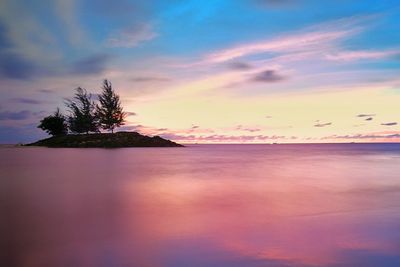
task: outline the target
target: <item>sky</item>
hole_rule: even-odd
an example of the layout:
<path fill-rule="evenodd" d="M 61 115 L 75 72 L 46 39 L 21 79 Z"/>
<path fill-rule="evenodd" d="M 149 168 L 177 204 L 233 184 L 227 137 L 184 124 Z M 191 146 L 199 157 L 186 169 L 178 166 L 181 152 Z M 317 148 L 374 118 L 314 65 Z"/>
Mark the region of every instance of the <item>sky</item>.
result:
<path fill-rule="evenodd" d="M 149 1 L 127 0 L 1 0 L 0 6 L 0 143 L 30 142 L 47 136 L 37 126 L 41 118 L 52 113 L 59 107 L 67 115 L 64 100 L 72 96 L 76 87 L 84 87 L 95 96 L 100 92 L 103 79 L 109 79 L 120 96 L 124 109 L 128 114 L 126 123 L 120 130 L 160 136 L 182 143 L 284 143 L 325 142 L 400 142 L 400 3 L 396 0 L 331 1 L 283 0 L 155 0 Z"/>

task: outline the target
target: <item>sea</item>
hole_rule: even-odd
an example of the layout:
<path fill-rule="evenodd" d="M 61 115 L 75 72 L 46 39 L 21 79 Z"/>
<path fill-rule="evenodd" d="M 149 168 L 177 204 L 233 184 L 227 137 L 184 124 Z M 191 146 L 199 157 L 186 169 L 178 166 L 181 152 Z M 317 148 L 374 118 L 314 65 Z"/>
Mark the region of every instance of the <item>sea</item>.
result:
<path fill-rule="evenodd" d="M 0 147 L 0 267 L 40 267 L 44 266 L 103 267 L 135 266 L 142 267 L 261 267 L 269 266 L 332 267 L 400 266 L 400 144 L 286 144 L 264 145 L 191 145 L 181 148 L 161 148 L 81 149 L 26 147 Z"/>

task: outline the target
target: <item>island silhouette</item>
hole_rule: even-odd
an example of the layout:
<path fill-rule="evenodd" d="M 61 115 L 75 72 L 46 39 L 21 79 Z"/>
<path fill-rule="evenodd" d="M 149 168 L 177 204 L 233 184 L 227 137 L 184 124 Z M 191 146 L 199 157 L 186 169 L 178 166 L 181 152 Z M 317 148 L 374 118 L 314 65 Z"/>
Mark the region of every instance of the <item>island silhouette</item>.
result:
<path fill-rule="evenodd" d="M 84 88 L 79 87 L 75 89 L 75 96 L 71 99 L 66 99 L 65 104 L 70 114 L 66 115 L 61 113 L 59 108 L 52 114 L 42 119 L 38 127 L 52 136 L 27 145 L 28 146 L 63 147 L 74 147 L 78 148 L 95 147 L 107 147 L 111 148 L 122 147 L 180 147 L 184 146 L 158 136 L 149 137 L 135 132 L 127 132 L 125 131 L 113 133 L 115 129 L 125 124 L 126 114 L 122 108 L 119 96 L 115 92 L 110 81 L 104 79 L 102 87 L 102 92 L 98 96 L 97 104 L 92 98 L 92 94 L 88 93 Z M 101 132 L 101 130 L 111 132 L 107 133 Z"/>

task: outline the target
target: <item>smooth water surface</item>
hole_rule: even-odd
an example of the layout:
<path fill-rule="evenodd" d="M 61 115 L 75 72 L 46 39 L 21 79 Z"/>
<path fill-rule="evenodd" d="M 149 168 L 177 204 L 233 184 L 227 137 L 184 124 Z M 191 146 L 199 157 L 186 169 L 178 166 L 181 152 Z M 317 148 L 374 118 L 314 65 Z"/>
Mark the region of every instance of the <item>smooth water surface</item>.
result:
<path fill-rule="evenodd" d="M 182 148 L 73 149 L 23 148 L 0 148 L 1 252 L 2 266 L 79 266 L 195 267 L 200 266 L 230 267 L 299 266 L 393 266 L 400 267 L 400 144 L 349 144 L 345 145 L 201 145 Z"/>

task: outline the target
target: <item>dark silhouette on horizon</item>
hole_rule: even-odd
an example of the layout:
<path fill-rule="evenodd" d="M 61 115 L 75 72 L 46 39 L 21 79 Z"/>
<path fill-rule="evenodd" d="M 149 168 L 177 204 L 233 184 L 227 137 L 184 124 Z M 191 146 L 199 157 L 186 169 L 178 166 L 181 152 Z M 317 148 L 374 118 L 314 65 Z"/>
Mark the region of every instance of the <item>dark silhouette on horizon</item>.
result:
<path fill-rule="evenodd" d="M 68 124 L 67 124 L 65 116 L 61 114 L 60 110 L 58 107 L 57 109 L 53 115 L 50 115 L 42 119 L 39 124 L 38 127 L 49 134 L 54 136 L 65 135 L 68 133 Z"/>
<path fill-rule="evenodd" d="M 119 97 L 113 90 L 111 82 L 110 83 L 106 78 L 103 82 L 103 90 L 99 97 L 99 101 L 100 105 L 96 105 L 96 109 L 95 114 L 98 120 L 98 124 L 101 128 L 105 130 L 109 130 L 113 133 L 115 128 L 120 126 L 124 124 L 124 120 L 126 116 L 121 105 Z"/>
<path fill-rule="evenodd" d="M 65 135 L 69 133 L 78 134 L 100 133 L 100 128 L 104 130 L 110 130 L 112 134 L 115 128 L 119 127 L 124 124 L 126 115 L 121 105 L 120 99 L 113 89 L 111 82 L 106 79 L 103 81 L 102 92 L 99 96 L 98 105 L 92 99 L 92 94 L 88 93 L 86 89 L 79 87 L 75 89 L 75 96 L 71 99 L 66 99 L 65 104 L 69 112 L 68 116 L 63 115 L 58 107 L 55 113 L 42 119 L 38 127 L 53 136 Z"/>

